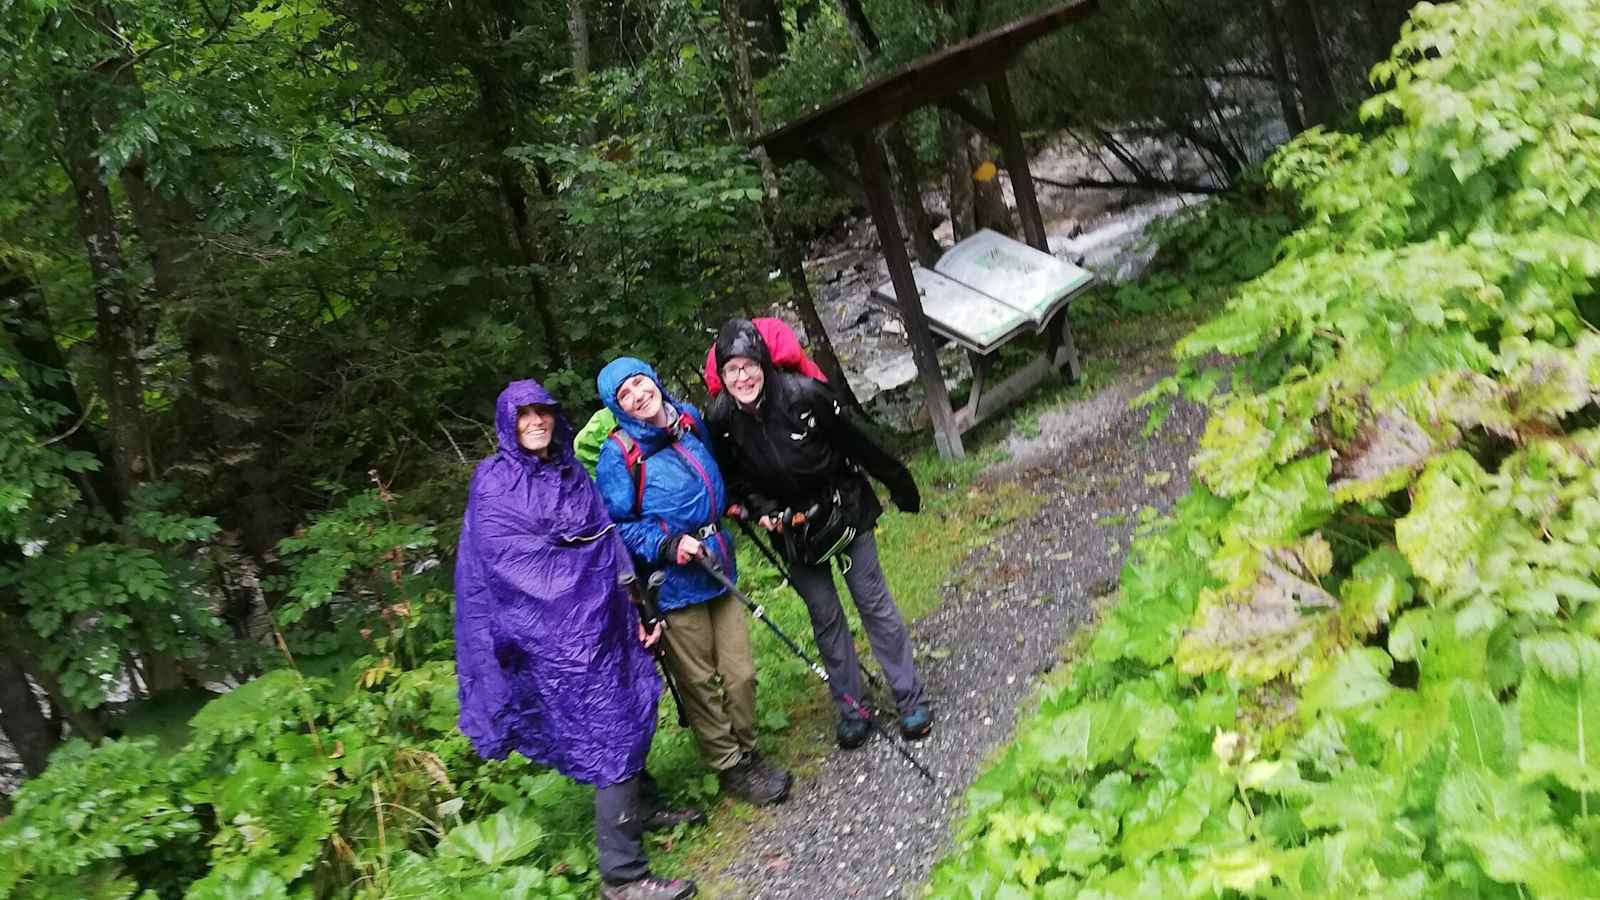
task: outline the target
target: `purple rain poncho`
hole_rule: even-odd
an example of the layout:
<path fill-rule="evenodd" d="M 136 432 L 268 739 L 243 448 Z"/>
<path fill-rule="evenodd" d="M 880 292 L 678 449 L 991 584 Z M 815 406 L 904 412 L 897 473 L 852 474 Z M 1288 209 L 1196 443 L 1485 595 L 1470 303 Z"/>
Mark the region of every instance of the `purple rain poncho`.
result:
<path fill-rule="evenodd" d="M 497 400 L 498 452 L 482 461 L 474 474 L 460 538 L 456 572 L 456 648 L 461 728 L 483 758 L 503 758 L 513 749 L 572 778 L 599 786 L 621 782 L 642 770 L 653 737 L 661 683 L 650 654 L 637 639 L 637 615 L 616 576 L 632 566 L 597 491 L 572 451 L 573 429 L 549 394 L 535 381 L 511 382 Z M 550 460 L 542 460 L 519 445 L 516 427 L 518 409 L 533 403 L 557 409 Z"/>

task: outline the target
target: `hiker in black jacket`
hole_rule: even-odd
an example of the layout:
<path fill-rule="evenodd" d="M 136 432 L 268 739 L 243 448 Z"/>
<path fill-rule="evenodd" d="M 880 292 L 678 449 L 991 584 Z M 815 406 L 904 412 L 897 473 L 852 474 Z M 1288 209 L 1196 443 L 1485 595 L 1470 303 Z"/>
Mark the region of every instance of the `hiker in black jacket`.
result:
<path fill-rule="evenodd" d="M 805 601 L 841 719 L 837 731 L 839 745 L 847 750 L 862 745 L 870 732 L 868 723 L 853 713 L 850 698 L 862 698 L 861 668 L 828 564 L 836 561 L 859 613 L 870 644 L 892 688 L 905 740 L 921 739 L 931 731 L 933 716 L 914 665 L 907 627 L 886 584 L 872 531 L 883 509 L 866 477 L 868 473 L 886 486 L 896 507 L 911 513 L 920 509 L 920 497 L 910 471 L 849 422 L 829 387 L 810 377 L 774 368 L 763 336 L 748 319 L 731 319 L 721 327 L 715 346 L 716 364 L 726 389 L 714 398 L 707 413 L 716 451 L 733 502 L 771 533 L 789 563 L 791 581 Z"/>

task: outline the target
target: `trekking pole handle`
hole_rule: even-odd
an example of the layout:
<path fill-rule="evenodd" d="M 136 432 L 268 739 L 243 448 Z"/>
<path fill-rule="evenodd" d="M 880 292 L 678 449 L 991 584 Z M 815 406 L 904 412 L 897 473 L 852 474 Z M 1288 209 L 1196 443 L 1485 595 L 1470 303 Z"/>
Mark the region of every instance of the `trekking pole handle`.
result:
<path fill-rule="evenodd" d="M 796 511 L 784 510 L 783 518 L 787 525 L 792 526 L 802 525 L 811 518 L 815 517 L 818 513 L 820 509 L 820 504 L 814 504 L 808 509 L 800 511 Z"/>
<path fill-rule="evenodd" d="M 650 575 L 647 582 L 647 589 L 640 594 L 641 619 L 646 631 L 653 631 L 657 625 L 667 627 L 667 621 L 660 611 L 656 599 L 662 586 L 667 578 L 665 572 L 658 570 Z"/>

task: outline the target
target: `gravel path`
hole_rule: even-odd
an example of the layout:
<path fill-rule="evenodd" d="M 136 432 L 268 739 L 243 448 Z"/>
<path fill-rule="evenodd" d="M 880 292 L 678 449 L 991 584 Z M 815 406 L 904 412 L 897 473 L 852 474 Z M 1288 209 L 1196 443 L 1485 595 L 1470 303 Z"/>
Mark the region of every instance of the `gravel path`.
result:
<path fill-rule="evenodd" d="M 1205 419 L 1201 409 L 1180 406 L 1153 437 L 1140 437 L 1146 414 L 1127 409 L 1127 401 L 1155 379 L 1145 359 L 1135 359 L 1123 371 L 1144 371 L 1083 400 L 1040 415 L 1037 435 L 1010 437 L 1011 462 L 985 473 L 985 480 L 1019 481 L 1047 498 L 1039 512 L 1017 523 L 955 567 L 956 577 L 942 587 L 944 604 L 911 628 L 919 663 L 939 719 L 931 738 L 909 747 L 940 779 L 931 787 L 880 737 L 855 752 L 830 751 L 815 774 L 798 782 L 788 803 L 758 815 L 743 853 L 714 878 L 716 896 L 746 898 L 859 898 L 911 896 L 949 844 L 950 824 L 960 816 L 960 799 L 985 759 L 1013 736 L 1019 706 L 1056 662 L 1063 639 L 1090 619 L 1097 598 L 1112 591 L 1141 506 L 1165 508 L 1188 489 L 1188 460 Z M 813 736 L 820 744 L 832 742 L 831 730 Z"/>

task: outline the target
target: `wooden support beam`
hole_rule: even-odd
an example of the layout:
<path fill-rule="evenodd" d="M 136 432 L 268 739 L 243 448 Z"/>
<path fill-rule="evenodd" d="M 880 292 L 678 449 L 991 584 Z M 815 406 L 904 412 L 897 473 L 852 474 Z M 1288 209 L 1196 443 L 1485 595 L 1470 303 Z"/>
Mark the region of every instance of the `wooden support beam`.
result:
<path fill-rule="evenodd" d="M 1046 254 L 1050 252 L 1026 149 L 1022 139 L 1006 76 L 1003 71 L 988 80 L 989 99 L 1002 137 L 1002 149 L 1027 243 Z M 1059 313 L 1060 324 L 1051 326 L 1045 357 L 1046 364 L 1052 368 L 1067 367 L 1069 382 L 1078 382 L 1081 373 L 1067 309 L 1063 308 Z"/>
<path fill-rule="evenodd" d="M 954 418 L 927 319 L 922 307 L 911 264 L 900 229 L 889 180 L 887 161 L 873 131 L 869 129 L 857 133 L 852 140 L 869 210 L 876 228 L 911 347 L 914 361 L 923 385 L 939 454 L 946 459 L 960 459 L 964 454 L 960 433 Z"/>
<path fill-rule="evenodd" d="M 1003 72 L 1028 45 L 1096 11 L 1101 0 L 1068 0 L 899 67 L 781 127 L 762 135 L 756 142 L 766 146 L 773 161 L 781 166 L 804 156 L 803 144 L 816 134 L 850 136 L 882 125 L 972 85 L 983 83 L 998 72 Z"/>
<path fill-rule="evenodd" d="M 1022 221 L 1026 242 L 1038 250 L 1049 253 L 1043 222 L 1032 177 L 1029 168 L 1029 159 L 1019 129 L 1006 75 L 1003 70 L 988 80 L 988 93 L 999 129 L 1006 167 L 1011 179 L 1019 216 Z"/>
<path fill-rule="evenodd" d="M 1054 370 L 1048 357 L 1040 356 L 1034 358 L 1029 364 L 1009 376 L 999 384 L 987 389 L 979 396 L 971 400 L 959 413 L 957 423 L 963 431 L 969 430 L 1019 399 L 1035 386 L 1049 377 Z"/>
<path fill-rule="evenodd" d="M 1071 327 L 1067 308 L 1063 308 L 1059 314 L 1060 319 L 1059 331 L 1053 332 L 1048 342 L 1047 356 L 1053 368 L 1058 369 L 1065 366 L 1067 370 L 1069 383 L 1077 383 L 1082 377 L 1080 364 Z"/>

